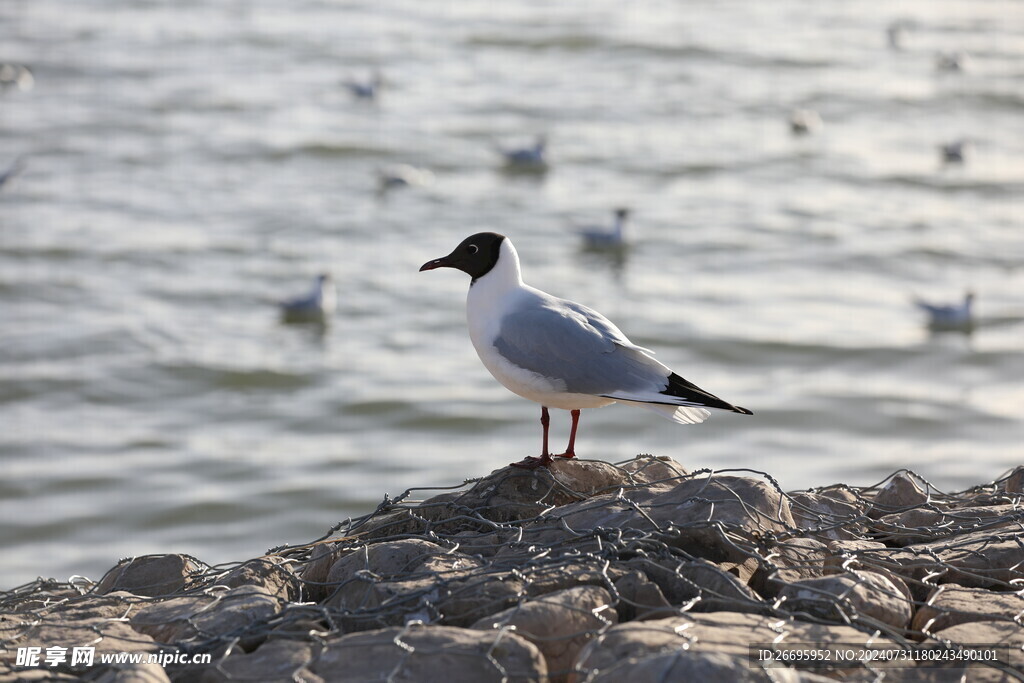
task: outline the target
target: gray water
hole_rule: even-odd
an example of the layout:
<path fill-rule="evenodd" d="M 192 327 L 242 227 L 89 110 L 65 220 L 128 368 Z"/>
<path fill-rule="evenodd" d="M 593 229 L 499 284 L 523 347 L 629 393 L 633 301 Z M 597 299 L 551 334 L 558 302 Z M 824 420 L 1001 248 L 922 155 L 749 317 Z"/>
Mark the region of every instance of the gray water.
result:
<path fill-rule="evenodd" d="M 867 485 L 904 466 L 949 489 L 990 480 L 1021 461 L 1024 432 L 1024 5 L 1014 0 L 871 2 L 454 2 L 6 0 L 0 4 L 0 60 L 30 64 L 36 87 L 0 93 L 0 167 L 23 155 L 26 169 L 0 191 L 0 578 L 3 587 L 44 576 L 98 575 L 124 555 L 187 551 L 210 563 L 245 559 L 280 544 L 306 541 L 410 487 L 455 484 L 539 451 L 539 407 L 507 392 L 481 367 L 464 330 L 465 275 L 455 271 L 416 272 L 473 232 L 496 229 L 515 240 L 528 283 L 599 309 L 678 373 L 756 415 L 717 414 L 704 425 L 683 427 L 624 405 L 583 412 L 579 455 L 616 462 L 642 452 L 671 456 L 692 468 L 745 467 L 770 471 L 787 490 L 842 481 Z M 281 325 L 272 300 L 304 291 L 322 269 L 339 282 L 339 309 L 327 327 Z M 910 302 L 914 295 L 952 302 L 969 287 L 978 293 L 978 323 L 973 333 L 930 334 Z M 572 225 L 605 221 L 620 204 L 634 209 L 633 247 L 621 258 L 582 250 Z M 543 133 L 550 138 L 551 170 L 540 176 L 502 173 L 494 148 Z M 431 168 L 434 184 L 377 193 L 375 170 L 396 162 Z M 378 102 L 356 101 L 340 83 L 380 69 L 386 83 Z M 796 107 L 818 110 L 825 125 L 812 136 L 794 138 L 785 120 Z M 942 166 L 936 146 L 966 135 L 975 145 L 964 166 Z M 936 71 L 939 50 L 965 50 L 971 57 L 961 74 Z M 908 24 L 902 51 L 888 47 L 885 28 L 898 19 Z M 569 416 L 554 411 L 553 445 L 565 443 Z"/>

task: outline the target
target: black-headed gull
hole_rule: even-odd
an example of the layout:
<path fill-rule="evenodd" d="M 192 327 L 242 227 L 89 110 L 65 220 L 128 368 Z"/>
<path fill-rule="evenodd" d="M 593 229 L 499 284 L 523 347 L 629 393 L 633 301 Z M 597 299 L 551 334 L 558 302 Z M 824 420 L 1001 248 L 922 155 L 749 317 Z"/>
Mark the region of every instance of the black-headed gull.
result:
<path fill-rule="evenodd" d="M 351 79 L 347 80 L 343 84 L 356 98 L 370 100 L 375 99 L 383 84 L 383 78 L 379 72 L 374 71 L 368 80 L 364 82 Z"/>
<path fill-rule="evenodd" d="M 336 292 L 331 276 L 327 274 L 320 274 L 315 278 L 312 290 L 307 294 L 280 302 L 279 304 L 284 322 L 299 322 L 324 321 L 336 309 Z"/>
<path fill-rule="evenodd" d="M 547 144 L 547 139 L 545 135 L 538 135 L 533 145 L 521 148 L 503 148 L 499 146 L 498 150 L 504 158 L 506 166 L 511 169 L 528 170 L 543 170 L 547 168 L 547 162 L 545 155 Z"/>
<path fill-rule="evenodd" d="M 619 248 L 625 246 L 624 230 L 629 214 L 629 209 L 619 208 L 614 211 L 614 222 L 610 228 L 603 226 L 586 226 L 577 230 L 587 247 L 598 249 Z"/>
<path fill-rule="evenodd" d="M 529 457 L 512 465 L 532 469 L 553 462 L 548 449 L 549 406 L 571 411 L 572 423 L 567 449 L 560 457 L 574 458 L 574 445 L 581 409 L 601 407 L 618 401 L 649 409 L 680 424 L 697 424 L 710 417 L 709 407 L 750 415 L 750 410 L 732 405 L 689 382 L 652 357 L 652 351 L 634 344 L 612 323 L 599 313 L 578 303 L 555 297 L 523 283 L 518 255 L 510 240 L 501 234 L 486 232 L 469 236 L 447 256 L 427 262 L 419 271 L 450 267 L 466 272 L 472 279 L 467 300 L 467 315 L 470 338 L 483 364 L 499 382 L 514 393 L 541 404 L 543 444 L 541 457 Z"/>
<path fill-rule="evenodd" d="M 915 305 L 927 314 L 929 327 L 938 330 L 959 330 L 968 329 L 973 326 L 973 304 L 975 297 L 974 292 L 968 291 L 964 296 L 963 302 L 959 304 L 937 304 L 926 302 L 920 299 L 915 299 Z"/>

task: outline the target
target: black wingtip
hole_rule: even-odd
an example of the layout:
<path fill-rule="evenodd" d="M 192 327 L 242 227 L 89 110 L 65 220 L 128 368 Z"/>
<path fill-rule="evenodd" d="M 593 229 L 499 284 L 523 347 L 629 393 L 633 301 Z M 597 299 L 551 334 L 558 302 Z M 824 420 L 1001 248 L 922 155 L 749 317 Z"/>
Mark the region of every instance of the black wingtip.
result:
<path fill-rule="evenodd" d="M 704 390 L 675 373 L 671 373 L 668 379 L 668 386 L 660 393 L 670 396 L 691 400 L 690 405 L 725 410 L 747 415 L 753 415 L 752 411 L 742 407 L 735 406 Z"/>

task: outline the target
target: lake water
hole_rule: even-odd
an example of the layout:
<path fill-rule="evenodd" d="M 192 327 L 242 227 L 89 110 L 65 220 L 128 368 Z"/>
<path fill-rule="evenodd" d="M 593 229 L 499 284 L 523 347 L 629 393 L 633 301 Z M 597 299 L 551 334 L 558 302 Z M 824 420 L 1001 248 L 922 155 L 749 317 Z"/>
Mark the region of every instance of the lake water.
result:
<path fill-rule="evenodd" d="M 904 466 L 949 490 L 990 480 L 1024 460 L 1024 9 L 1017 0 L 907 0 L 893 8 L 872 2 L 493 2 L 194 0 L 6 0 L 0 4 L 0 60 L 31 65 L 35 88 L 0 92 L 0 167 L 22 155 L 26 167 L 0 191 L 0 577 L 3 587 L 44 576 L 99 575 L 124 555 L 186 551 L 209 563 L 247 559 L 279 544 L 303 542 L 411 487 L 457 484 L 539 451 L 539 407 L 504 390 L 481 366 L 467 338 L 464 273 L 416 270 L 475 231 L 496 230 L 515 240 L 527 283 L 599 309 L 684 377 L 756 414 L 752 417 L 719 413 L 700 426 L 680 426 L 625 405 L 583 412 L 579 455 L 616 462 L 641 452 L 671 456 L 692 469 L 742 467 L 770 471 L 787 490 L 840 482 L 867 485 Z M 339 307 L 328 327 L 282 325 L 272 300 L 305 291 L 315 273 L 327 270 L 338 281 Z M 969 288 L 978 294 L 974 333 L 930 334 L 911 302 L 913 295 L 954 302 Z M 621 258 L 582 250 L 573 225 L 608 221 L 615 206 L 633 208 L 632 248 Z M 527 141 L 540 132 L 549 136 L 551 169 L 540 175 L 502 173 L 494 145 Z M 375 170 L 397 162 L 430 168 L 434 184 L 378 193 Z M 386 81 L 377 102 L 357 101 L 341 83 L 378 71 Z M 810 136 L 792 136 L 786 120 L 794 107 L 819 111 L 824 125 Z M 965 165 L 942 165 L 937 146 L 964 136 L 974 143 Z M 937 71 L 936 53 L 957 50 L 970 55 L 961 72 Z M 565 444 L 569 414 L 553 412 L 553 446 Z M 889 47 L 885 29 L 896 20 L 906 23 L 901 50 Z"/>

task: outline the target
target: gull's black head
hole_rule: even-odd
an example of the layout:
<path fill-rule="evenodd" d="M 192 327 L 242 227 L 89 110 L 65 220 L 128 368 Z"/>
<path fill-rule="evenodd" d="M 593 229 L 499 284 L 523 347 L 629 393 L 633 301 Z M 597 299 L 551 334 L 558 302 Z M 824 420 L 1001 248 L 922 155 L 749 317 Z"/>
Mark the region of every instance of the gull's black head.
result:
<path fill-rule="evenodd" d="M 475 280 L 487 274 L 498 261 L 502 242 L 506 239 L 504 235 L 491 232 L 483 232 L 471 236 L 465 239 L 447 256 L 427 262 L 419 269 L 422 271 L 445 267 L 455 268 L 468 274 Z"/>

